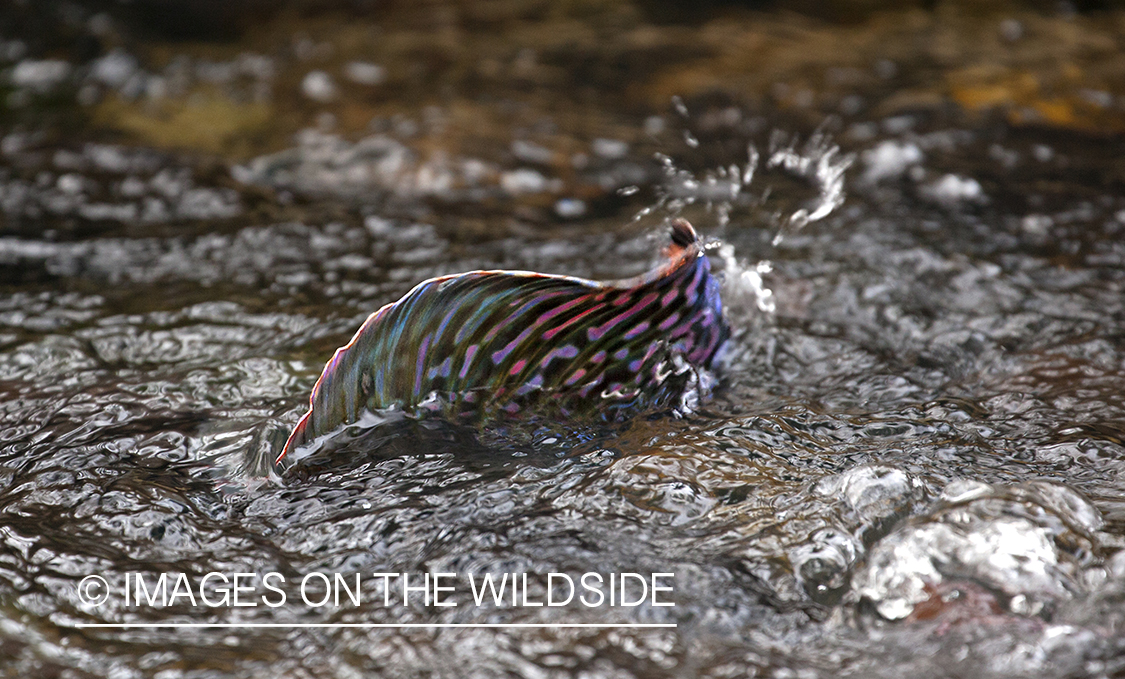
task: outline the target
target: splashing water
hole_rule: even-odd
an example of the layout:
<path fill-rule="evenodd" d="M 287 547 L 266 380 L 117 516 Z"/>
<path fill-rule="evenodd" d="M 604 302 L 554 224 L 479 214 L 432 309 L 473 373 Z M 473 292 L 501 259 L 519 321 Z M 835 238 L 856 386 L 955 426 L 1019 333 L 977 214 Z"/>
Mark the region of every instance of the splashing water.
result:
<path fill-rule="evenodd" d="M 688 206 L 703 202 L 708 212 L 717 212 L 719 227 L 728 225 L 732 208 L 750 206 L 764 210 L 773 188 L 768 184 L 754 192 L 748 191 L 758 170 L 775 171 L 803 182 L 813 190 L 813 196 L 802 205 L 774 220 L 778 232 L 773 243 L 777 245 L 785 232 L 799 229 L 810 223 L 824 219 L 843 204 L 846 196 L 844 178 L 846 170 L 854 163 L 855 155 L 843 153 L 827 134 L 819 129 L 802 144 L 798 136 L 775 130 L 770 135 L 764 164 L 760 169 L 761 155 L 754 143 L 747 144 L 747 160 L 740 164 L 729 164 L 705 170 L 699 175 L 677 164 L 669 155 L 658 153 L 654 156 L 662 167 L 664 178 L 656 187 L 656 201 L 634 215 L 634 221 L 663 210 L 676 217 Z M 691 115 L 681 98 L 673 97 L 674 110 L 687 122 Z M 701 143 L 686 127 L 683 131 L 686 145 L 695 150 Z M 636 187 L 628 187 L 628 193 L 622 190 L 622 195 L 632 195 Z"/>
<path fill-rule="evenodd" d="M 750 308 L 755 308 L 764 313 L 771 314 L 776 311 L 776 303 L 772 290 L 765 286 L 764 277 L 774 269 L 769 261 L 763 260 L 751 267 L 742 263 L 736 258 L 734 246 L 728 243 L 719 243 L 715 249 L 721 263 L 724 274 L 724 284 L 723 293 L 728 309 L 736 310 Z"/>
<path fill-rule="evenodd" d="M 730 225 L 732 211 L 738 208 L 752 208 L 756 214 L 766 215 L 775 233 L 771 242 L 774 247 L 780 245 L 786 235 L 829 216 L 843 204 L 846 198 L 845 174 L 854 162 L 854 155 L 842 152 L 826 133 L 818 130 L 802 143 L 797 135 L 789 135 L 774 129 L 768 144 L 765 162 L 754 143 L 747 145 L 745 162 L 708 169 L 699 174 L 677 164 L 671 156 L 661 153 L 655 155 L 663 170 L 663 181 L 655 187 L 656 201 L 634 214 L 634 222 L 662 211 L 678 217 L 690 206 L 702 203 L 707 211 L 716 214 L 719 229 Z M 742 318 L 735 320 L 736 328 L 744 326 L 751 308 L 769 315 L 776 311 L 776 303 L 772 291 L 766 286 L 764 277 L 772 271 L 770 260 L 762 260 L 752 265 L 738 260 L 733 244 L 716 240 L 711 246 L 722 264 L 724 292 L 728 310 Z M 772 184 L 767 183 L 770 172 L 801 181 L 814 193 L 787 212 L 770 212 L 770 200 L 774 193 Z M 681 98 L 673 97 L 673 109 L 687 122 L 691 115 Z M 699 141 L 685 129 L 685 140 L 689 147 L 698 148 Z M 635 194 L 638 187 L 627 187 L 619 192 L 622 196 Z M 760 186 L 751 188 L 757 177 Z"/>
<path fill-rule="evenodd" d="M 793 175 L 805 179 L 816 187 L 816 195 L 810 208 L 803 207 L 790 214 L 786 222 L 786 230 L 795 230 L 826 217 L 843 204 L 845 199 L 844 174 L 854 161 L 854 156 L 840 153 L 839 147 L 833 144 L 827 136 L 820 132 L 813 134 L 798 152 L 795 138 L 785 142 L 785 135 L 776 131 L 771 140 L 769 157 L 766 163 L 766 168 L 780 168 Z M 779 231 L 774 240 L 775 245 L 779 244 L 784 232 Z"/>

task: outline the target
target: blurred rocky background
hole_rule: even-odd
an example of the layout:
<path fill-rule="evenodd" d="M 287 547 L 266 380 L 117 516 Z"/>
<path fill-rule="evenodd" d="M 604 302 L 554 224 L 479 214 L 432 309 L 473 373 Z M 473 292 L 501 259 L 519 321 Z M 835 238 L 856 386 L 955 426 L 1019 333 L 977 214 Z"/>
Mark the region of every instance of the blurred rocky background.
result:
<path fill-rule="evenodd" d="M 0 211 L 9 229 L 40 228 L 43 214 L 89 222 L 157 223 L 171 219 L 220 218 L 256 209 L 278 210 L 309 196 L 340 198 L 346 206 L 386 198 L 476 205 L 483 230 L 496 210 L 532 224 L 618 214 L 626 187 L 643 184 L 660 170 L 651 157 L 674 141 L 732 128 L 743 139 L 784 119 L 788 129 L 803 133 L 826 124 L 854 146 L 874 137 L 862 121 L 892 121 L 904 114 L 953 118 L 973 127 L 983 120 L 1111 137 L 1125 130 L 1125 2 L 869 1 L 796 2 L 631 0 L 434 0 L 418 2 L 360 0 L 9 0 L 0 7 L 0 121 L 4 174 L 0 179 Z M 130 147 L 156 152 L 147 174 L 112 155 Z M 181 200 L 200 181 L 216 190 Z M 166 173 L 169 156 L 189 174 Z"/>

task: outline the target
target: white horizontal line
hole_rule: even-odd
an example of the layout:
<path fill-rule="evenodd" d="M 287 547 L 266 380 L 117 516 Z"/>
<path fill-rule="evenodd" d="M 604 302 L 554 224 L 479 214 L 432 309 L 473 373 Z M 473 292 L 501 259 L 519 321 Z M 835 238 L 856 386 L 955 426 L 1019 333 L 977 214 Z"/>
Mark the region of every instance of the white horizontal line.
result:
<path fill-rule="evenodd" d="M 124 629 L 147 628 L 677 628 L 677 623 L 76 623 L 75 628 L 113 628 Z"/>

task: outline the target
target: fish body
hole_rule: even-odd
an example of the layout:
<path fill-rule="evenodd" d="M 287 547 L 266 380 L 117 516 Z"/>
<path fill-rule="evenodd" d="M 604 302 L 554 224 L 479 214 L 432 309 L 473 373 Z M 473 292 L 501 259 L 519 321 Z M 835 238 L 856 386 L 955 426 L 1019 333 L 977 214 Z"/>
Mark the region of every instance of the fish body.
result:
<path fill-rule="evenodd" d="M 664 250 L 669 260 L 653 271 L 633 279 L 604 283 L 574 277 L 515 271 L 476 271 L 425 280 L 396 302 L 383 306 L 366 320 L 348 344 L 337 350 L 312 390 L 309 409 L 295 427 L 277 460 L 344 425 L 357 423 L 364 411 L 439 407 L 453 413 L 515 413 L 538 404 L 551 404 L 565 415 L 588 409 L 605 415 L 640 404 L 653 403 L 681 388 L 684 381 L 673 379 L 693 368 L 709 368 L 729 332 L 723 314 L 718 284 L 695 230 L 683 219 L 672 223 L 672 243 Z"/>

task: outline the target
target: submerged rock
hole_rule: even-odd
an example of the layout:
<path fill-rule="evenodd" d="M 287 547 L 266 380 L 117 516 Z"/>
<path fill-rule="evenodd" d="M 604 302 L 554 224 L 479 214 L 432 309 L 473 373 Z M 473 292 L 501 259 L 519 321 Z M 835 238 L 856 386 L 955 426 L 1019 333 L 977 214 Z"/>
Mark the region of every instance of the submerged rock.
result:
<path fill-rule="evenodd" d="M 851 591 L 856 599 L 869 601 L 881 617 L 895 621 L 925 611 L 928 618 L 943 604 L 959 597 L 949 595 L 961 582 L 990 593 L 997 611 L 1021 615 L 1035 615 L 1085 590 L 1085 569 L 1096 566 L 1097 532 L 1103 524 L 1099 512 L 1086 500 L 1065 486 L 1043 482 L 1033 482 L 1007 487 L 965 481 L 950 483 L 943 495 L 944 503 L 937 510 L 905 525 L 884 538 L 871 549 L 864 568 L 854 578 Z"/>

